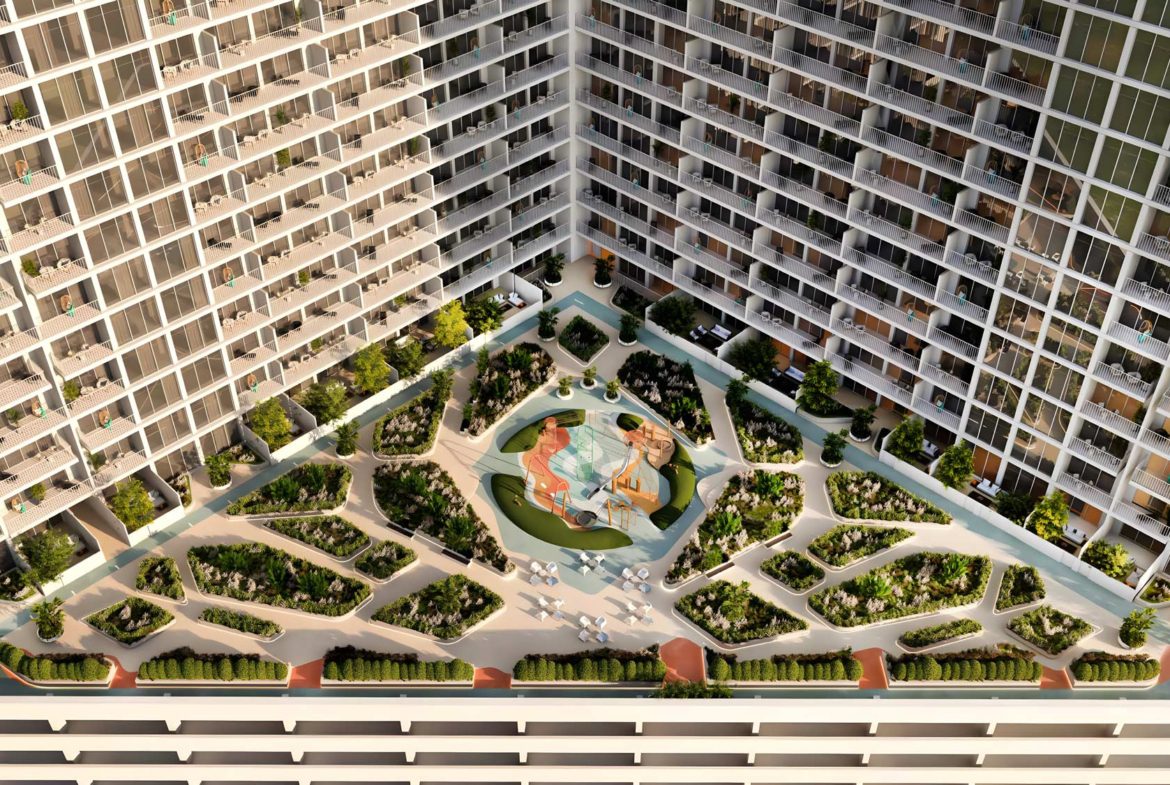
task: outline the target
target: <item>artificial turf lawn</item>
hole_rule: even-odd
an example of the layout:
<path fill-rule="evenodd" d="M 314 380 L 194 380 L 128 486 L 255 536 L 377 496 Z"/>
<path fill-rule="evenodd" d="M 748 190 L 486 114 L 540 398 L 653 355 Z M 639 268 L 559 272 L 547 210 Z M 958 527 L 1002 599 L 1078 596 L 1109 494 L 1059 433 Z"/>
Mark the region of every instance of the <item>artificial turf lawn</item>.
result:
<path fill-rule="evenodd" d="M 549 511 L 537 508 L 525 496 L 525 486 L 523 478 L 513 475 L 495 474 L 490 476 L 490 485 L 493 496 L 500 509 L 509 520 L 529 535 L 558 546 L 586 550 L 606 550 L 632 545 L 632 540 L 625 532 L 604 526 L 587 530 L 573 530 L 560 518 Z"/>

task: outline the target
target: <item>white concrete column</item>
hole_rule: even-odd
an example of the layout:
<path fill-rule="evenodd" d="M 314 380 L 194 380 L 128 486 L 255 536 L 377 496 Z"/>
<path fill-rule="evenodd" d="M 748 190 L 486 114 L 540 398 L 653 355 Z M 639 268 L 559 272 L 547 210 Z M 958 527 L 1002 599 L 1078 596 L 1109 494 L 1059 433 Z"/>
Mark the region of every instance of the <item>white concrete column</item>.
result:
<path fill-rule="evenodd" d="M 282 720 L 283 729 L 285 733 L 290 733 L 294 732 L 297 724 L 296 720 L 287 720 Z"/>
<path fill-rule="evenodd" d="M 411 724 L 411 720 L 405 719 L 400 721 L 401 733 L 410 733 Z"/>
<path fill-rule="evenodd" d="M 54 732 L 60 732 L 64 728 L 66 724 L 66 720 L 54 719 L 50 719 L 49 724 L 51 728 Z"/>

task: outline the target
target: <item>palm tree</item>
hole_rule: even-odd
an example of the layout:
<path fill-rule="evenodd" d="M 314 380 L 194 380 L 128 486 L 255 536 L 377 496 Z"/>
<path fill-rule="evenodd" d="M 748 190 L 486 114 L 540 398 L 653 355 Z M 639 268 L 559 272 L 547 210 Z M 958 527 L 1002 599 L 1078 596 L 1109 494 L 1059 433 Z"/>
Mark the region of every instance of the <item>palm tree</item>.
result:
<path fill-rule="evenodd" d="M 544 339 L 550 339 L 555 336 L 558 318 L 559 309 L 555 308 L 543 309 L 538 314 L 539 325 L 538 328 L 538 336 Z"/>

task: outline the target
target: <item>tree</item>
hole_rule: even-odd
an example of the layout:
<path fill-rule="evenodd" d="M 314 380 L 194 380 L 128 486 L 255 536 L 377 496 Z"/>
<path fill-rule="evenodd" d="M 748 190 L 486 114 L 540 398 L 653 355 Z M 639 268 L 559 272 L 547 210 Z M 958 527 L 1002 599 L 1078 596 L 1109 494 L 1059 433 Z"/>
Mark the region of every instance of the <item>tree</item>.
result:
<path fill-rule="evenodd" d="M 144 484 L 137 477 L 131 477 L 122 483 L 118 484 L 109 502 L 110 509 L 126 526 L 129 531 L 134 531 L 152 522 L 155 516 L 154 505 Z"/>
<path fill-rule="evenodd" d="M 270 450 L 276 450 L 291 442 L 291 424 L 283 408 L 278 400 L 274 398 L 270 398 L 258 403 L 249 414 L 249 425 L 252 431 L 267 444 Z"/>
<path fill-rule="evenodd" d="M 1109 543 L 1102 540 L 1096 540 L 1087 547 L 1082 557 L 1084 561 L 1109 576 L 1120 581 L 1124 581 L 1134 569 L 1134 562 L 1123 545 L 1116 543 Z"/>
<path fill-rule="evenodd" d="M 598 256 L 594 262 L 594 283 L 599 286 L 608 286 L 612 281 L 612 276 L 613 264 L 609 257 L 603 256 Z"/>
<path fill-rule="evenodd" d="M 538 336 L 543 339 L 550 340 L 555 337 L 558 318 L 559 309 L 555 308 L 543 309 L 538 313 Z"/>
<path fill-rule="evenodd" d="M 59 597 L 35 604 L 30 607 L 30 616 L 35 622 L 39 637 L 43 640 L 50 640 L 58 637 L 64 632 L 64 613 L 61 609 L 63 602 Z"/>
<path fill-rule="evenodd" d="M 1060 538 L 1069 518 L 1069 511 L 1066 498 L 1063 493 L 1057 490 L 1040 499 L 1035 505 L 1028 521 L 1029 529 L 1044 539 L 1050 541 L 1055 541 Z"/>
<path fill-rule="evenodd" d="M 749 390 L 748 386 L 744 380 L 731 378 L 729 381 L 726 388 L 725 400 L 729 408 L 734 409 L 738 408 L 746 399 Z"/>
<path fill-rule="evenodd" d="M 738 584 L 730 584 L 727 589 L 723 601 L 720 606 L 719 611 L 723 617 L 730 621 L 735 622 L 746 617 L 751 597 L 750 586 L 747 581 L 743 581 Z"/>
<path fill-rule="evenodd" d="M 1120 627 L 1119 636 L 1122 643 L 1130 648 L 1139 648 L 1145 645 L 1148 631 L 1153 627 L 1156 611 L 1152 608 L 1142 608 L 1131 611 L 1124 619 Z"/>
<path fill-rule="evenodd" d="M 638 340 L 638 330 L 641 325 L 641 320 L 632 314 L 626 313 L 621 315 L 620 323 L 619 340 L 627 344 L 631 344 Z"/>
<path fill-rule="evenodd" d="M 69 536 L 55 529 L 46 529 L 39 533 L 29 535 L 18 541 L 18 546 L 29 567 L 23 577 L 27 582 L 41 586 L 55 579 L 68 567 L 75 549 L 75 544 Z"/>
<path fill-rule="evenodd" d="M 408 380 L 415 378 L 420 374 L 426 362 L 422 346 L 419 342 L 412 339 L 400 343 L 392 343 L 383 348 L 383 354 L 388 364 L 397 370 L 401 379 Z"/>
<path fill-rule="evenodd" d="M 834 466 L 842 462 L 846 445 L 846 431 L 843 429 L 837 432 L 826 432 L 824 437 L 821 458 L 823 463 L 830 466 Z"/>
<path fill-rule="evenodd" d="M 357 352 L 353 357 L 354 383 L 358 390 L 367 395 L 379 392 L 387 387 L 390 383 L 391 369 L 381 347 L 376 344 L 368 344 Z"/>
<path fill-rule="evenodd" d="M 867 406 L 854 409 L 852 417 L 850 431 L 855 438 L 860 439 L 868 439 L 872 434 L 871 427 L 876 418 L 876 406 L 871 404 Z"/>
<path fill-rule="evenodd" d="M 728 356 L 728 361 L 735 367 L 751 378 L 762 381 L 766 381 L 770 378 L 775 367 L 776 347 L 771 339 L 763 336 L 741 341 L 733 346 Z"/>
<path fill-rule="evenodd" d="M 497 301 L 490 299 L 479 299 L 472 302 L 467 313 L 467 322 L 476 334 L 482 334 L 498 329 L 502 323 L 502 309 Z"/>
<path fill-rule="evenodd" d="M 690 332 L 693 327 L 696 310 L 695 302 L 688 297 L 677 296 L 660 299 L 650 308 L 649 317 L 657 324 L 669 332 L 676 335 L 684 335 Z"/>
<path fill-rule="evenodd" d="M 798 406 L 815 415 L 824 416 L 835 412 L 839 406 L 835 398 L 839 384 L 839 377 L 829 361 L 823 360 L 811 363 L 805 372 L 797 397 Z"/>
<path fill-rule="evenodd" d="M 459 515 L 448 518 L 444 531 L 444 542 L 452 551 L 461 552 L 467 550 L 470 546 L 476 531 L 474 519 L 467 515 Z"/>
<path fill-rule="evenodd" d="M 350 421 L 338 425 L 335 430 L 337 442 L 336 446 L 337 454 L 341 456 L 348 456 L 353 454 L 356 450 L 359 427 L 355 421 Z"/>
<path fill-rule="evenodd" d="M 903 461 L 909 462 L 913 460 L 922 452 L 924 443 L 924 426 L 922 420 L 912 417 L 906 417 L 885 439 L 882 449 Z"/>
<path fill-rule="evenodd" d="M 973 474 L 973 453 L 971 447 L 965 442 L 958 442 L 945 449 L 935 469 L 934 476 L 947 487 L 958 490 L 963 489 L 969 484 Z"/>
<path fill-rule="evenodd" d="M 231 466 L 231 458 L 225 453 L 219 453 L 207 456 L 204 462 L 209 481 L 213 486 L 220 487 L 230 484 L 231 480 L 230 470 Z"/>
<path fill-rule="evenodd" d="M 544 267 L 543 278 L 546 283 L 551 284 L 559 284 L 562 279 L 562 272 L 564 265 L 564 254 L 557 254 L 547 258 L 544 262 Z"/>
<path fill-rule="evenodd" d="M 316 418 L 318 424 L 322 425 L 333 422 L 343 417 L 347 410 L 347 392 L 345 386 L 338 381 L 315 382 L 299 396 L 299 403 Z"/>
<path fill-rule="evenodd" d="M 1026 494 L 1001 490 L 996 495 L 994 501 L 994 508 L 1001 515 L 1019 525 L 1023 525 L 1035 506 L 1035 501 Z"/>
<path fill-rule="evenodd" d="M 461 301 L 453 300 L 440 308 L 435 317 L 434 336 L 436 341 L 449 349 L 453 349 L 463 344 L 467 341 L 466 333 L 468 326 Z"/>

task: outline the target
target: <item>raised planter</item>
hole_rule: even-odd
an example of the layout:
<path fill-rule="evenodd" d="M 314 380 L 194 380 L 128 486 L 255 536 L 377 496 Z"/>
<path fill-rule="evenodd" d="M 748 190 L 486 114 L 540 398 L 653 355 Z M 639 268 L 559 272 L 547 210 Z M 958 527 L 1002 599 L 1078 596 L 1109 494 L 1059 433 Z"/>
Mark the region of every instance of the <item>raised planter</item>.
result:
<path fill-rule="evenodd" d="M 254 634 L 223 625 L 213 623 L 205 620 L 197 616 L 195 619 L 196 623 L 207 627 L 211 629 L 226 632 L 264 643 L 272 643 L 278 641 L 285 635 L 287 631 L 283 629 L 276 635 L 269 637 L 265 637 Z"/>
<path fill-rule="evenodd" d="M 775 642 L 782 639 L 786 641 L 802 637 L 807 637 L 810 633 L 810 629 L 808 628 L 741 643 L 727 643 L 720 641 L 705 630 L 700 627 L 672 606 L 672 615 L 691 629 L 697 631 L 714 648 L 725 651 L 738 651 L 761 645 Z"/>
<path fill-rule="evenodd" d="M 371 618 L 370 623 L 377 627 L 393 630 L 399 633 L 410 635 L 442 645 L 450 645 L 461 641 L 496 618 L 507 610 L 507 605 L 503 605 L 480 621 L 463 631 L 461 635 L 456 638 L 448 639 L 443 639 L 431 634 L 410 629 Z"/>
<path fill-rule="evenodd" d="M 637 345 L 640 341 L 636 340 L 628 342 L 622 340 L 619 335 L 618 342 L 622 347 L 631 347 Z"/>

